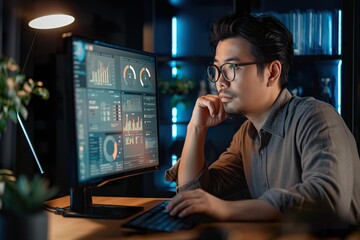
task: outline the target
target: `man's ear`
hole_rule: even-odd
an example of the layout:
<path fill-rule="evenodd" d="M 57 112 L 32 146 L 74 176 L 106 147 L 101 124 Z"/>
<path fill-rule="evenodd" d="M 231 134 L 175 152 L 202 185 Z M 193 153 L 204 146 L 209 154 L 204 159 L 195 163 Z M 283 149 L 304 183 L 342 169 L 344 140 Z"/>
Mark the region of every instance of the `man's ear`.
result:
<path fill-rule="evenodd" d="M 274 61 L 267 65 L 267 66 L 269 73 L 267 80 L 267 86 L 272 86 L 280 81 L 280 78 L 282 66 L 280 62 L 281 61 L 275 60 Z"/>

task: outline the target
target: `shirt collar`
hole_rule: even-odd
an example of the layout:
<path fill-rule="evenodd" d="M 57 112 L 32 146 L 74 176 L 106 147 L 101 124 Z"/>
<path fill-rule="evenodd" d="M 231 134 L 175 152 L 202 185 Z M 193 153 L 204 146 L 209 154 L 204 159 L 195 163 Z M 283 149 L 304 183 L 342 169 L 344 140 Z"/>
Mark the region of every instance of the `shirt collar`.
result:
<path fill-rule="evenodd" d="M 286 109 L 282 107 L 290 100 L 292 96 L 290 92 L 285 88 L 280 92 L 280 93 L 272 108 L 268 117 L 262 128 L 265 131 L 283 138 L 285 133 L 285 129 L 284 129 L 286 114 Z"/>

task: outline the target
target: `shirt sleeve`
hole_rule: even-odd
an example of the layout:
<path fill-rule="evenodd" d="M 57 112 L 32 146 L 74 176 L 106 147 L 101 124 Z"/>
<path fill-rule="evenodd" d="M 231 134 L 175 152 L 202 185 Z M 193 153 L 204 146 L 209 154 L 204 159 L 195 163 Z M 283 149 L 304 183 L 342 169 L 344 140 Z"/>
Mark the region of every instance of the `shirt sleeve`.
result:
<path fill-rule="evenodd" d="M 239 149 L 239 143 L 241 145 L 240 134 L 236 133 L 230 145 L 225 152 L 224 151 L 215 162 L 209 166 L 206 163 L 198 176 L 193 180 L 182 186 L 177 186 L 177 192 L 198 188 L 201 188 L 216 196 L 224 198 L 232 198 L 247 199 L 251 197 L 247 186 L 241 156 Z M 182 159 L 178 159 L 180 160 L 172 167 L 166 171 L 165 178 L 168 181 L 173 181 L 177 182 L 178 166 Z M 239 131 L 243 131 L 240 127 Z"/>
<path fill-rule="evenodd" d="M 181 159 L 182 158 L 180 158 L 175 165 L 173 165 L 170 169 L 166 170 L 165 175 L 165 180 L 167 181 L 171 181 L 176 182 L 177 185 L 176 190 L 177 193 L 183 191 L 199 188 L 207 189 L 206 188 L 208 180 L 208 172 L 207 165 L 205 164 L 197 177 L 191 181 L 183 185 L 179 186 L 177 181 L 178 175 L 178 169 Z"/>

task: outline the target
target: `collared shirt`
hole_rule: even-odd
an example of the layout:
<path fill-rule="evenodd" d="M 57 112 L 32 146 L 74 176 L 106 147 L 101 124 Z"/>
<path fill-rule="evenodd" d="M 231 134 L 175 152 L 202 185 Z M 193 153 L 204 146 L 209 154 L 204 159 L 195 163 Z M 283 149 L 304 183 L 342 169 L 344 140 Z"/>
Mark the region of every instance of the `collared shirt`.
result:
<path fill-rule="evenodd" d="M 331 210 L 350 223 L 360 223 L 360 174 L 356 174 L 360 169 L 360 161 L 355 139 L 343 120 L 331 105 L 315 99 L 311 97 L 303 98 L 291 96 L 288 90 L 284 89 L 274 104 L 268 118 L 258 133 L 253 124 L 248 120 L 244 122 L 234 136 L 230 145 L 210 167 L 205 166 L 199 175 L 193 181 L 178 187 L 177 191 L 183 191 L 200 187 L 217 196 L 223 197 L 233 193 L 240 192 L 245 196 L 247 191 L 251 198 L 267 200 L 273 207 L 284 213 L 292 208 L 303 208 L 308 202 L 317 203 Z M 166 172 L 166 179 L 176 181 L 178 165 L 176 165 Z"/>

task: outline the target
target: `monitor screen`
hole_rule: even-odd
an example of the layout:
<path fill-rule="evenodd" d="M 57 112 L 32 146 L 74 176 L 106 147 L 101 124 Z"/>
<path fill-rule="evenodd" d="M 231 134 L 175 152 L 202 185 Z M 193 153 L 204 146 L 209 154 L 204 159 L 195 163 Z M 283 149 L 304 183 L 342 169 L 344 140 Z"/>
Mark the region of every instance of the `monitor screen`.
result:
<path fill-rule="evenodd" d="M 156 79 L 157 69 L 156 58 L 153 54 L 137 50 L 122 47 L 112 44 L 68 34 L 65 36 L 67 65 L 70 69 L 66 82 L 67 122 L 69 132 L 68 139 L 72 147 L 70 158 L 72 171 L 71 182 L 71 203 L 72 213 L 96 215 L 92 205 L 90 188 L 106 181 L 148 172 L 159 168 L 159 136 L 158 132 L 157 87 Z"/>

